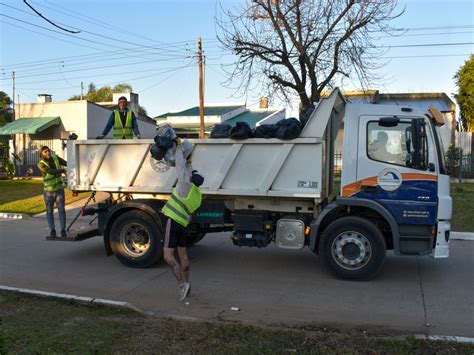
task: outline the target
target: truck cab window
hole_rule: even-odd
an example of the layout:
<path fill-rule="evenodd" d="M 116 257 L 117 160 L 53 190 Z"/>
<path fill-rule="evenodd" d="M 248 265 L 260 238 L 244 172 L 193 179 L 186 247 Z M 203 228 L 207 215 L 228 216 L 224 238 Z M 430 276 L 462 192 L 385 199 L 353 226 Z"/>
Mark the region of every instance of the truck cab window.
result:
<path fill-rule="evenodd" d="M 387 163 L 403 166 L 407 166 L 407 138 L 407 130 L 409 133 L 410 127 L 410 123 L 400 123 L 394 127 L 382 127 L 375 120 L 374 122 L 369 122 L 367 128 L 367 154 L 370 159 Z"/>

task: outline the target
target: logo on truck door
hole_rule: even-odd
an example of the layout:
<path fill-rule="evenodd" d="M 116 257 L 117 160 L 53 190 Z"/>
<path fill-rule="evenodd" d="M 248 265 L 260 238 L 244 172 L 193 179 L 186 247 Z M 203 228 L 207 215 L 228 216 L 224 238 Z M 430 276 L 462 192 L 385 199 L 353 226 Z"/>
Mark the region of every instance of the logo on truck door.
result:
<path fill-rule="evenodd" d="M 380 187 L 381 188 L 386 191 L 392 191 L 396 190 L 401 186 L 402 182 L 402 177 L 399 171 L 395 169 L 391 168 L 388 168 L 383 170 L 379 173 L 377 178 L 377 182 Z"/>

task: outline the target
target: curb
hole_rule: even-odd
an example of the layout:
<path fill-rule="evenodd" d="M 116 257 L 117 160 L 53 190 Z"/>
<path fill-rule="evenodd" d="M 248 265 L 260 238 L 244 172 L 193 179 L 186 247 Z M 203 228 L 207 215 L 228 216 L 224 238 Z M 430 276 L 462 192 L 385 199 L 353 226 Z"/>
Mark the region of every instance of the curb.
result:
<path fill-rule="evenodd" d="M 472 337 L 451 336 L 430 335 L 416 335 L 414 336 L 416 339 L 433 341 L 454 342 L 459 343 L 474 344 L 474 338 Z"/>
<path fill-rule="evenodd" d="M 51 298 L 56 298 L 70 300 L 74 300 L 79 302 L 88 303 L 100 304 L 115 307 L 126 308 L 147 316 L 156 316 L 161 314 L 151 311 L 145 311 L 134 305 L 128 302 L 119 301 L 104 299 L 81 296 L 76 295 L 59 293 L 21 288 L 12 287 L 0 285 L 0 291 L 9 291 Z M 414 334 L 415 339 L 434 341 L 439 341 L 474 344 L 474 337 L 450 336 Z M 206 321 L 206 320 L 193 317 L 166 314 L 162 314 L 160 316 L 181 321 Z M 392 339 L 397 339 L 400 337 L 392 337 Z"/>
<path fill-rule="evenodd" d="M 474 241 L 474 233 L 470 232 L 451 232 L 451 234 L 450 239 L 457 240 Z"/>
<path fill-rule="evenodd" d="M 12 287 L 0 285 L 0 291 L 10 291 L 14 292 L 46 297 L 51 298 L 56 298 L 68 300 L 73 300 L 86 303 L 90 303 L 106 305 L 110 306 L 117 307 L 127 308 L 138 312 L 142 314 L 150 315 L 150 313 L 146 312 L 131 304 L 127 302 L 118 301 L 98 298 L 88 297 L 75 295 L 44 291 L 21 288 Z"/>
<path fill-rule="evenodd" d="M 22 219 L 26 219 L 30 218 L 30 216 L 26 214 L 18 213 L 12 213 L 4 212 L 0 212 L 0 219 L 16 219 L 14 220 Z"/>

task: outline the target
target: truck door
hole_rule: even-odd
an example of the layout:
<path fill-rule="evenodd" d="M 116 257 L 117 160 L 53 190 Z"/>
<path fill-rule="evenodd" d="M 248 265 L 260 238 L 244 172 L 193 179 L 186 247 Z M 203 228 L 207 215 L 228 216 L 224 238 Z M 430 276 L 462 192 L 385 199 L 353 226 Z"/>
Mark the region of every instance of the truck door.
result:
<path fill-rule="evenodd" d="M 437 215 L 437 190 L 436 157 L 434 149 L 432 133 L 425 118 L 409 118 L 362 116 L 359 119 L 359 141 L 358 146 L 357 181 L 353 189 L 353 196 L 374 200 L 378 202 L 390 211 L 400 225 L 435 225 Z"/>

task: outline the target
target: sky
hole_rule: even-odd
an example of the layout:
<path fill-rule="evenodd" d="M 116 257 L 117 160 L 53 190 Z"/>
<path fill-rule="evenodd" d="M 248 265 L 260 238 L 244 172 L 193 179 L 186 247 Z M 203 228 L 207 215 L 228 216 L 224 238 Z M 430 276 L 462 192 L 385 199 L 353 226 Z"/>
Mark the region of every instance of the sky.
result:
<path fill-rule="evenodd" d="M 21 103 L 35 102 L 37 93 L 53 94 L 53 101 L 62 101 L 80 93 L 81 82 L 86 86 L 93 81 L 97 86 L 112 85 L 123 82 L 131 84 L 149 115 L 153 117 L 166 112 L 183 110 L 198 105 L 198 69 L 196 55 L 198 37 L 202 37 L 204 54 L 206 58 L 205 81 L 205 103 L 226 103 L 247 102 L 248 106 L 257 107 L 259 92 L 249 92 L 244 96 L 236 97 L 234 90 L 225 85 L 227 75 L 220 65 L 232 62 L 233 56 L 219 48 L 214 20 L 219 8 L 217 0 L 94 0 L 28 0 L 30 4 L 48 18 L 68 29 L 80 29 L 82 33 L 72 34 L 56 28 L 32 12 L 22 0 L 0 0 L 0 90 L 12 96 L 12 72 L 15 71 L 17 92 Z M 386 93 L 415 92 L 445 92 L 451 96 L 457 90 L 452 76 L 474 51 L 474 2 L 470 0 L 399 0 L 399 8 L 405 8 L 405 13 L 390 24 L 395 27 L 409 29 L 402 37 L 381 37 L 376 43 L 385 46 L 406 46 L 392 48 L 385 54 L 387 63 L 381 70 L 386 80 L 371 87 Z M 352 90 L 361 88 L 356 79 L 343 81 L 343 89 Z M 240 4 L 245 0 L 220 0 L 225 8 Z M 281 102 L 271 102 L 272 106 L 283 106 Z"/>

